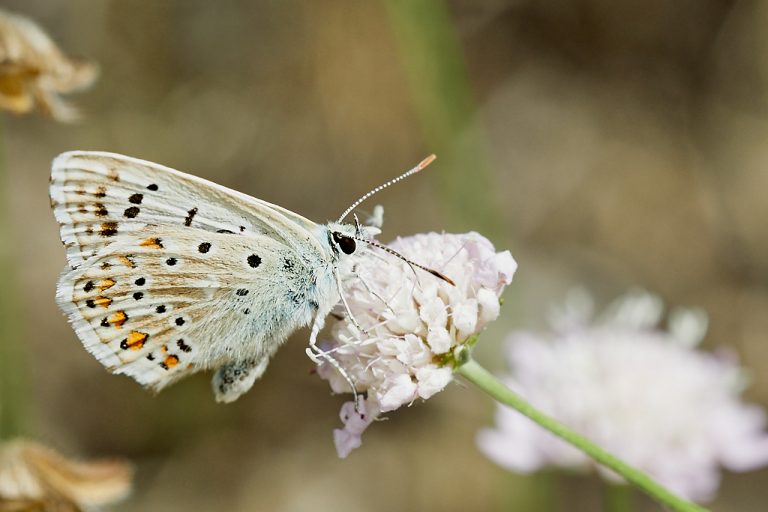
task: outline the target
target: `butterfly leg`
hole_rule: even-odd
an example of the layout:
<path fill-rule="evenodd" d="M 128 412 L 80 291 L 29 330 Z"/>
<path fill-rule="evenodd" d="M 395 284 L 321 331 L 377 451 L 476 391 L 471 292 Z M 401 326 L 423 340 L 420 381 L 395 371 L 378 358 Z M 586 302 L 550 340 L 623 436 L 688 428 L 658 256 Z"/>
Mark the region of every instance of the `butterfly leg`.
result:
<path fill-rule="evenodd" d="M 325 324 L 325 316 L 318 313 L 315 316 L 312 326 L 311 331 L 309 343 L 312 349 L 321 352 L 317 345 L 317 338 L 320 332 L 323 328 Z"/>
<path fill-rule="evenodd" d="M 263 374 L 267 367 L 269 362 L 269 357 L 267 356 L 260 359 L 250 359 L 229 363 L 219 368 L 214 375 L 212 381 L 212 385 L 216 401 L 220 403 L 230 403 L 234 401 L 251 388 L 255 381 Z"/>
<path fill-rule="evenodd" d="M 356 389 L 356 385 L 348 373 L 330 353 L 323 350 L 317 346 L 317 338 L 325 323 L 325 317 L 318 314 L 315 317 L 311 331 L 309 346 L 306 350 L 308 357 L 317 364 L 322 364 L 323 360 L 331 364 L 348 383 L 354 398 L 355 407 L 357 410 L 358 397 Z"/>

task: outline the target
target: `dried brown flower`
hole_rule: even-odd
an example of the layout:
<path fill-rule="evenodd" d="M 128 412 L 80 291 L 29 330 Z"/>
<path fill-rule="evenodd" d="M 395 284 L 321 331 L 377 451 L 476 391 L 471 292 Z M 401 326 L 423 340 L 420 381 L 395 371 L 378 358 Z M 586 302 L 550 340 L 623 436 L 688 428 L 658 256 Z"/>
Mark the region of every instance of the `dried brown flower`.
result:
<path fill-rule="evenodd" d="M 24 440 L 14 440 L 0 444 L 0 512 L 77 512 L 83 510 L 90 510 L 119 500 L 129 494 L 133 469 L 125 462 L 116 460 L 108 461 L 75 462 L 40 444 Z"/>
<path fill-rule="evenodd" d="M 77 91 L 89 87 L 97 76 L 97 69 L 94 64 L 75 60 L 66 57 L 50 38 L 37 24 L 25 17 L 0 10 L 0 108 L 19 114 L 27 113 L 37 108 L 59 121 L 68 122 L 78 119 L 77 109 L 65 101 L 58 95 Z"/>

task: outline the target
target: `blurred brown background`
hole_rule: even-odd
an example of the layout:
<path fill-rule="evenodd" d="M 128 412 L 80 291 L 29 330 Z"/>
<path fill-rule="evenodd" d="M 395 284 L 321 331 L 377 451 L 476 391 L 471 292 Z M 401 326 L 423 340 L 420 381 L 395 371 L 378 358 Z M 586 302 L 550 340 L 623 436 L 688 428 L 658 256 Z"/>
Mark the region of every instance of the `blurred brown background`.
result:
<path fill-rule="evenodd" d="M 474 390 L 455 385 L 426 403 L 398 412 L 365 433 L 363 446 L 346 460 L 337 460 L 331 436 L 343 398 L 330 396 L 327 384 L 314 376 L 304 352 L 308 331 L 298 332 L 278 354 L 262 381 L 234 405 L 214 404 L 207 375 L 194 376 L 153 397 L 127 378 L 110 375 L 85 352 L 54 303 L 55 284 L 65 259 L 47 197 L 49 165 L 56 153 L 72 149 L 109 150 L 160 162 L 287 207 L 319 222 L 335 218 L 358 196 L 436 151 L 438 160 L 429 171 L 379 195 L 386 217 L 382 239 L 431 230 L 478 230 L 511 251 L 521 265 L 500 319 L 481 340 L 477 358 L 499 370 L 499 344 L 509 328 L 543 326 L 549 304 L 574 285 L 587 285 L 603 301 L 639 284 L 661 294 L 669 304 L 703 306 L 712 317 L 706 347 L 731 346 L 753 373 L 748 399 L 768 405 L 768 3 L 756 1 L 519 0 L 386 2 L 311 2 L 171 0 L 4 0 L 1 7 L 35 18 L 69 54 L 97 60 L 103 74 L 92 91 L 71 98 L 84 110 L 84 122 L 70 127 L 36 116 L 4 119 L 13 238 L 0 241 L 15 252 L 29 386 L 30 434 L 70 454 L 124 456 L 138 463 L 135 495 L 115 509 L 122 511 L 255 510 L 597 510 L 601 492 L 596 480 L 551 475 L 513 476 L 494 466 L 474 449 L 474 432 L 490 421 L 494 405 Z M 768 500 L 768 471 L 727 477 L 712 507 L 716 510 L 764 511 Z M 660 510 L 640 496 L 639 510 Z"/>

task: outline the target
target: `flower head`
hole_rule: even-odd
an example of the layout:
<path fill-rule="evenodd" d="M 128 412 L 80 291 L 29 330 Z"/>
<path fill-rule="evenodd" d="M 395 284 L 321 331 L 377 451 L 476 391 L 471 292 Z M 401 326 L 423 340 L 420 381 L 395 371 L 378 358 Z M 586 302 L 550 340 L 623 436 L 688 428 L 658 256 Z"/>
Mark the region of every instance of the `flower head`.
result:
<path fill-rule="evenodd" d="M 706 317 L 700 311 L 682 310 L 671 315 L 668 331 L 657 328 L 663 309 L 659 298 L 643 293 L 633 293 L 616 301 L 602 317 L 592 320 L 589 297 L 575 296 L 553 319 L 551 336 L 518 331 L 510 336 L 506 347 L 511 373 L 505 381 L 510 387 L 556 419 L 568 425 L 689 499 L 702 500 L 710 498 L 719 486 L 720 466 L 736 471 L 744 471 L 768 464 L 768 435 L 764 432 L 766 417 L 760 408 L 739 401 L 743 381 L 741 370 L 733 360 L 694 349 L 706 330 Z M 477 444 L 488 457 L 507 469 L 527 473 L 546 467 L 588 468 L 593 464 L 589 458 L 511 409 L 498 407 L 495 428 L 480 431 Z M 616 475 L 600 470 L 605 477 L 616 480 Z"/>
<path fill-rule="evenodd" d="M 39 444 L 22 440 L 15 440 L 0 444 L 0 510 L 31 510 L 69 512 L 74 512 L 86 509 L 93 510 L 97 507 L 112 503 L 126 496 L 130 489 L 132 469 L 127 463 L 119 461 L 74 462 Z M 3 505 L 11 507 L 7 509 Z"/>
<path fill-rule="evenodd" d="M 58 95 L 73 92 L 86 88 L 92 84 L 97 75 L 96 67 L 92 64 L 67 58 L 41 28 L 28 18 L 0 10 L 0 108 L 5 109 L 17 114 L 28 113 L 36 107 L 47 113 L 57 120 L 66 122 L 75 120 L 78 116 L 76 109 L 61 99 Z"/>
<path fill-rule="evenodd" d="M 360 445 L 360 436 L 370 423 L 382 413 L 392 411 L 419 398 L 426 399 L 440 391 L 451 381 L 456 351 L 470 341 L 499 315 L 501 292 L 511 281 L 517 265 L 508 251 L 497 253 L 489 241 L 475 232 L 461 235 L 431 233 L 398 239 L 388 246 L 405 257 L 448 276 L 454 284 L 413 268 L 406 262 L 374 249 L 364 251 L 353 259 L 344 290 L 351 312 L 365 332 L 361 332 L 349 318 L 338 322 L 332 328 L 332 340 L 323 347 L 354 383 L 357 392 L 366 394 L 358 403 L 348 402 L 342 407 L 341 417 L 346 426 L 333 434 L 341 458 Z M 351 392 L 348 380 L 326 359 L 318 368 L 319 375 L 328 381 L 335 393 Z"/>

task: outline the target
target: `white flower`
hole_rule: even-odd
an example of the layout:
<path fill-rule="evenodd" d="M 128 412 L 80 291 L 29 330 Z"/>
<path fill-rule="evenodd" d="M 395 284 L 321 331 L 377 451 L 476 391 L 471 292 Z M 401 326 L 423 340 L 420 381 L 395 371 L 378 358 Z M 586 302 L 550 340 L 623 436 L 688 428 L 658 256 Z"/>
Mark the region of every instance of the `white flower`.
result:
<path fill-rule="evenodd" d="M 389 247 L 407 258 L 439 272 L 452 280 L 453 285 L 377 249 L 362 250 L 351 262 L 350 278 L 344 283 L 344 293 L 355 319 L 366 332 L 362 334 L 348 318 L 338 322 L 332 328 L 332 341 L 324 344 L 324 348 L 344 370 L 355 384 L 357 393 L 365 394 L 355 407 L 353 402 L 344 403 L 341 416 L 345 428 L 333 432 L 339 457 L 346 457 L 351 450 L 360 446 L 362 433 L 378 415 L 411 403 L 418 398 L 427 399 L 443 389 L 452 379 L 455 352 L 499 316 L 499 296 L 514 274 L 517 265 L 508 251 L 497 253 L 489 241 L 475 232 L 461 235 L 431 233 L 396 239 Z M 318 374 L 328 382 L 335 393 L 351 393 L 348 381 L 329 363 L 325 361 L 318 368 Z"/>
<path fill-rule="evenodd" d="M 706 500 L 713 496 L 719 484 L 721 466 L 734 471 L 745 471 L 768 464 L 768 436 L 765 432 L 766 418 L 762 409 L 739 401 L 743 381 L 741 370 L 734 360 L 694 349 L 706 329 L 706 317 L 699 311 L 679 311 L 672 315 L 668 332 L 657 328 L 663 309 L 660 299 L 644 293 L 633 293 L 619 300 L 599 320 L 591 320 L 591 302 L 583 296 L 570 300 L 553 320 L 554 332 L 548 336 L 522 332 L 511 335 L 506 348 L 512 372 L 505 383 L 540 409 L 591 439 L 621 458 L 647 472 L 677 493 L 694 500 Z M 511 409 L 499 407 L 496 416 L 496 428 L 480 431 L 477 442 L 482 452 L 503 467 L 525 473 L 551 466 L 587 468 L 593 464 L 586 456 Z M 616 480 L 615 474 L 601 470 L 603 476 Z"/>

